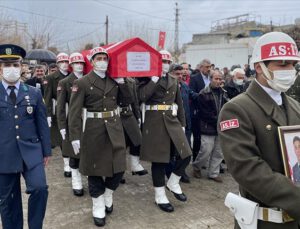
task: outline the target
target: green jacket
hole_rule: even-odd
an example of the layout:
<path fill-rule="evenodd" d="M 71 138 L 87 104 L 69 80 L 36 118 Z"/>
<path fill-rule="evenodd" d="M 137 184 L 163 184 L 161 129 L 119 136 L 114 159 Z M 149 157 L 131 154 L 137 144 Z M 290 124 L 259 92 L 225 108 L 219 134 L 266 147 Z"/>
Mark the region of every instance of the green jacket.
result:
<path fill-rule="evenodd" d="M 280 147 L 277 126 L 300 125 L 300 107 L 299 103 L 282 93 L 283 104 L 285 108 L 285 113 L 261 87 L 256 81 L 253 81 L 246 92 L 226 103 L 221 111 L 219 119 L 219 132 L 222 150 L 230 172 L 235 180 L 239 183 L 240 192 L 242 196 L 259 203 L 263 207 L 281 208 L 297 221 L 283 224 L 278 224 L 260 221 L 258 223 L 258 229 L 298 229 L 298 223 L 300 220 L 300 188 L 295 186 L 288 177 L 284 176 L 284 167 Z M 233 119 L 237 119 L 234 125 L 226 130 L 221 130 L 221 122 Z"/>

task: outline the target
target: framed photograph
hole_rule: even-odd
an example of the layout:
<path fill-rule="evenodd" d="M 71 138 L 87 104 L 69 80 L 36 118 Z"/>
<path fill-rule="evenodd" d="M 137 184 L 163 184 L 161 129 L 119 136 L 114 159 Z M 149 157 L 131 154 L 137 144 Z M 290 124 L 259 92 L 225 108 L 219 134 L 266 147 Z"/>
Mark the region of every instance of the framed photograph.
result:
<path fill-rule="evenodd" d="M 295 185 L 300 186 L 300 125 L 296 125 L 294 126 L 284 126 L 278 127 L 279 136 L 283 161 L 284 163 L 285 175 L 290 178 Z"/>

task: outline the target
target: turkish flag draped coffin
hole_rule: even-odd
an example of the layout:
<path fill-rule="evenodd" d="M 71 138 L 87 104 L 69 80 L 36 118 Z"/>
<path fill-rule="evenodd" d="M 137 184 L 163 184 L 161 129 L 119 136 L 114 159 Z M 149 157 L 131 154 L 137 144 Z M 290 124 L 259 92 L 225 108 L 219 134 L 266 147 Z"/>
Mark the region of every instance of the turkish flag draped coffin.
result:
<path fill-rule="evenodd" d="M 124 41 L 111 44 L 102 47 L 108 51 L 109 57 L 108 73 L 112 78 L 119 77 L 142 77 L 161 76 L 162 68 L 162 61 L 160 53 L 145 42 L 139 38 L 133 38 Z M 87 58 L 89 54 L 89 50 L 85 50 L 81 52 L 84 56 L 87 63 L 86 69 L 88 74 L 92 67 Z"/>

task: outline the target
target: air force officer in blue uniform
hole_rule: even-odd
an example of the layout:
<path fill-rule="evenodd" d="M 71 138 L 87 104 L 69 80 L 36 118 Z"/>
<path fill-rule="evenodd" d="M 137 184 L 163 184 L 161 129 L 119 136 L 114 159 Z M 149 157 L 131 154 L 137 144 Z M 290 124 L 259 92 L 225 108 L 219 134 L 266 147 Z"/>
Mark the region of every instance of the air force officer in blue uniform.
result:
<path fill-rule="evenodd" d="M 24 177 L 26 185 L 26 193 L 29 194 L 28 207 L 28 223 L 29 229 L 41 229 L 43 225 L 43 221 L 46 209 L 48 194 L 48 187 L 46 181 L 44 166 L 47 165 L 51 151 L 50 135 L 46 117 L 46 110 L 40 90 L 24 84 L 20 82 L 21 68 L 21 62 L 26 53 L 24 49 L 15 45 L 6 44 L 0 46 L 0 72 L 2 76 L 0 83 L 0 210 L 3 229 L 19 229 L 23 228 L 23 217 L 20 180 L 21 175 Z"/>

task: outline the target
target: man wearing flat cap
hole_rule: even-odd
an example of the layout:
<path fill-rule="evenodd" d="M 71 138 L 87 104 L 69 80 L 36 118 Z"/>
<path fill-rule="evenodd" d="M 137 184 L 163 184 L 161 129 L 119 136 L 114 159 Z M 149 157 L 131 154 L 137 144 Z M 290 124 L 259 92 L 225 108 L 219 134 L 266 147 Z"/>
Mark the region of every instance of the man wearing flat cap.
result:
<path fill-rule="evenodd" d="M 2 80 L 0 83 L 0 149 L 0 210 L 3 229 L 19 229 L 23 228 L 23 217 L 20 178 L 21 174 L 24 178 L 26 186 L 26 193 L 30 195 L 28 202 L 28 227 L 32 229 L 38 229 L 42 228 L 47 204 L 48 192 L 44 167 L 48 162 L 51 151 L 50 134 L 46 117 L 46 110 L 40 90 L 20 82 L 21 68 L 21 60 L 25 57 L 26 53 L 24 49 L 18 46 L 10 44 L 0 45 L 0 61 Z"/>

